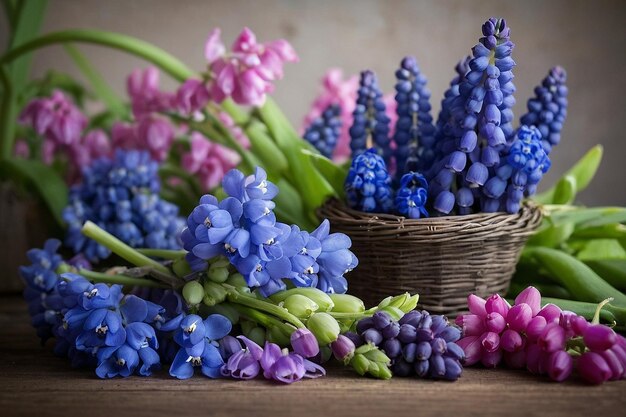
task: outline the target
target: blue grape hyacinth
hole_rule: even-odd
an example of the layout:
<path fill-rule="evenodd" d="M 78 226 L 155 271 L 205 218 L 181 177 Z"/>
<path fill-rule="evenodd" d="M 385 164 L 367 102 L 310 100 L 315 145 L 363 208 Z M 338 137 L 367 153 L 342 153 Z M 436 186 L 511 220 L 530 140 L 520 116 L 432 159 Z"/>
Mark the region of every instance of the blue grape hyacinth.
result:
<path fill-rule="evenodd" d="M 212 195 L 204 195 L 187 220 L 187 227 L 181 234 L 184 248 L 188 251 L 187 260 L 194 272 L 206 270 L 209 260 L 217 256 L 225 256 L 244 278 L 249 287 L 258 289 L 263 296 L 269 296 L 286 288 L 288 282 L 299 287 L 317 287 L 326 292 L 344 293 L 347 288 L 343 275 L 357 265 L 356 257 L 348 249 L 352 243 L 347 236 L 337 233 L 328 235 L 328 222 L 324 221 L 317 230 L 310 234 L 294 225 L 288 225 L 277 221 L 273 210 L 275 205 L 272 199 L 278 194 L 278 188 L 268 180 L 264 170 L 258 167 L 253 175 L 246 176 L 239 170 L 233 169 L 226 174 L 221 185 L 228 197 L 220 201 Z"/>
<path fill-rule="evenodd" d="M 374 148 L 371 148 L 354 158 L 345 181 L 346 198 L 350 207 L 366 212 L 389 212 L 393 207 L 393 192 L 391 186 L 391 178 L 389 174 L 384 159 L 379 156 Z"/>
<path fill-rule="evenodd" d="M 428 194 L 428 184 L 423 175 L 415 172 L 410 172 L 401 177 L 400 185 L 396 194 L 395 201 L 396 211 L 402 215 L 412 219 L 417 219 L 421 217 L 428 217 L 428 212 L 425 207 L 427 202 Z"/>
<path fill-rule="evenodd" d="M 320 117 L 316 118 L 306 130 L 304 134 L 304 139 L 310 143 L 323 155 L 328 158 L 331 158 L 341 133 L 342 124 L 341 115 L 341 108 L 335 104 L 331 104 L 322 113 Z"/>
<path fill-rule="evenodd" d="M 561 66 L 556 66 L 550 70 L 548 75 L 544 78 L 540 86 L 535 87 L 535 97 L 528 100 L 527 107 L 529 111 L 520 118 L 520 123 L 529 126 L 536 126 L 539 130 L 542 136 L 542 143 L 545 151 L 548 155 L 552 148 L 560 143 L 560 136 L 567 113 L 568 99 L 567 101 L 568 89 L 566 85 L 567 77 L 566 71 Z"/>
<path fill-rule="evenodd" d="M 389 129 L 390 118 L 385 113 L 386 107 L 383 99 L 383 95 L 377 83 L 376 75 L 371 71 L 362 71 L 361 76 L 356 105 L 353 115 L 353 124 L 349 131 L 351 139 L 350 145 L 353 159 L 361 154 L 374 145 L 376 150 L 382 157 L 387 165 L 391 164 L 392 150 L 390 146 Z"/>
<path fill-rule="evenodd" d="M 473 54 L 469 64 L 469 71 L 459 83 L 459 95 L 454 98 L 449 109 L 451 120 L 448 121 L 450 135 L 448 140 L 441 144 L 441 157 L 429 172 L 434 209 L 443 214 L 449 214 L 456 206 L 460 214 L 471 212 L 475 197 L 480 196 L 480 191 L 500 162 L 500 152 L 507 146 L 507 141 L 513 133 L 511 122 L 513 118 L 512 107 L 515 103 L 512 68 L 516 65 L 511 56 L 514 45 L 509 39 L 510 30 L 504 19 L 491 18 L 482 26 L 483 36 L 472 50 Z"/>
<path fill-rule="evenodd" d="M 426 165 L 432 162 L 433 153 L 426 150 L 431 150 L 434 144 L 434 137 L 435 129 L 432 122 L 430 99 L 431 94 L 426 86 L 427 80 L 420 70 L 415 58 L 410 56 L 403 59 L 399 68 L 396 72 L 397 81 L 395 87 L 396 92 L 395 99 L 397 103 L 396 111 L 398 116 L 394 132 L 396 170 L 395 177 L 398 181 L 408 170 L 417 170 L 422 164 Z"/>
<path fill-rule="evenodd" d="M 97 160 L 85 170 L 82 183 L 73 187 L 70 193 L 68 206 L 64 209 L 63 216 L 68 225 L 68 229 L 65 242 L 75 253 L 83 253 L 88 260 L 97 261 L 106 258 L 110 255 L 109 250 L 84 236 L 81 232 L 83 224 L 89 220 L 106 230 L 132 247 L 145 247 L 159 249 L 179 249 L 178 235 L 184 226 L 184 220 L 178 216 L 178 207 L 161 199 L 158 194 L 160 188 L 157 163 L 150 159 L 148 152 L 118 150 L 113 159 L 102 158 Z"/>

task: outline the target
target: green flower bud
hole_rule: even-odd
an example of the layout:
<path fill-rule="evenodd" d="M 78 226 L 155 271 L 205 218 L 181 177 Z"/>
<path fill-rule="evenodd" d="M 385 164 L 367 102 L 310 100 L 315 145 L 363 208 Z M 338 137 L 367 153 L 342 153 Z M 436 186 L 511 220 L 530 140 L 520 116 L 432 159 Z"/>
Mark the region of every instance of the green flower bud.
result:
<path fill-rule="evenodd" d="M 212 281 L 216 283 L 221 283 L 225 282 L 228 278 L 230 274 L 228 267 L 220 266 L 216 266 L 216 264 L 212 264 L 209 268 L 207 272 L 207 277 Z"/>
<path fill-rule="evenodd" d="M 363 375 L 367 372 L 370 366 L 370 361 L 366 359 L 363 355 L 359 354 L 355 354 L 350 363 L 351 365 L 355 370 L 358 374 Z"/>
<path fill-rule="evenodd" d="M 340 331 L 342 334 L 347 332 L 350 331 L 355 321 L 354 319 L 337 319 L 338 322 L 340 326 Z"/>
<path fill-rule="evenodd" d="M 308 318 L 320 308 L 314 301 L 307 297 L 299 294 L 292 294 L 286 298 L 283 302 L 283 307 L 285 308 L 292 314 L 299 318 Z"/>
<path fill-rule="evenodd" d="M 227 290 L 220 284 L 210 281 L 206 281 L 204 285 L 204 294 L 203 301 L 205 305 L 209 306 L 213 306 L 217 304 L 222 303 L 226 298 L 227 294 Z"/>
<path fill-rule="evenodd" d="M 420 295 L 416 294 L 412 296 L 408 292 L 398 296 L 392 297 L 389 302 L 388 306 L 396 308 L 400 310 L 404 313 L 406 313 L 415 309 L 418 302 L 419 296 Z"/>
<path fill-rule="evenodd" d="M 355 350 L 355 354 L 361 354 L 363 355 L 377 348 L 376 346 L 370 343 L 367 343 L 360 346 Z"/>
<path fill-rule="evenodd" d="M 64 274 L 62 273 L 72 272 L 72 268 L 69 264 L 62 262 L 57 268 L 55 272 L 59 275 Z"/>
<path fill-rule="evenodd" d="M 347 294 L 329 294 L 329 296 L 334 303 L 334 307 L 332 309 L 333 312 L 351 313 L 357 313 L 365 311 L 365 307 L 362 300 L 354 296 Z"/>
<path fill-rule="evenodd" d="M 231 264 L 228 258 L 224 256 L 218 256 L 213 258 L 210 261 L 211 267 L 221 268 L 222 267 L 227 267 Z"/>
<path fill-rule="evenodd" d="M 240 273 L 231 273 L 226 281 L 226 283 L 230 285 L 238 288 L 242 288 L 247 287 L 247 283 L 244 278 Z"/>
<path fill-rule="evenodd" d="M 176 276 L 181 278 L 186 276 L 192 273 L 193 271 L 184 257 L 182 257 L 173 261 L 172 265 L 172 269 Z"/>
<path fill-rule="evenodd" d="M 328 294 L 327 294 L 322 291 L 315 288 L 305 287 L 301 288 L 294 288 L 276 293 L 269 298 L 276 303 L 283 301 L 290 295 L 297 294 L 307 297 L 314 301 L 319 307 L 318 312 L 327 312 L 332 310 L 334 306 L 334 303 Z"/>
<path fill-rule="evenodd" d="M 259 327 L 254 327 L 254 328 L 250 330 L 246 336 L 251 340 L 258 344 L 258 345 L 263 347 L 265 343 L 266 339 L 266 332 L 263 328 Z"/>
<path fill-rule="evenodd" d="M 363 355 L 370 361 L 377 362 L 387 364 L 391 362 L 389 358 L 384 352 L 377 348 L 373 349 Z"/>
<path fill-rule="evenodd" d="M 389 305 L 384 308 L 379 310 L 379 311 L 383 311 L 389 314 L 393 320 L 397 321 L 401 319 L 404 315 L 405 313 L 400 309 L 396 307 Z"/>
<path fill-rule="evenodd" d="M 387 365 L 378 363 L 377 366 L 376 370 L 371 370 L 369 371 L 371 375 L 379 379 L 381 379 L 386 380 L 391 378 L 393 374 Z"/>
<path fill-rule="evenodd" d="M 275 343 L 282 347 L 287 347 L 290 343 L 290 335 L 285 334 L 281 328 L 277 326 L 273 326 L 268 328 L 267 333 L 266 331 L 267 340 L 273 343 Z M 260 346 L 264 346 L 261 343 Z"/>
<path fill-rule="evenodd" d="M 315 313 L 307 320 L 307 327 L 315 336 L 320 346 L 325 346 L 336 340 L 340 332 L 340 327 L 336 319 L 326 313 Z"/>
<path fill-rule="evenodd" d="M 189 281 L 184 285 L 182 292 L 184 298 L 188 305 L 193 306 L 197 305 L 203 300 L 204 292 L 203 286 L 197 281 Z"/>

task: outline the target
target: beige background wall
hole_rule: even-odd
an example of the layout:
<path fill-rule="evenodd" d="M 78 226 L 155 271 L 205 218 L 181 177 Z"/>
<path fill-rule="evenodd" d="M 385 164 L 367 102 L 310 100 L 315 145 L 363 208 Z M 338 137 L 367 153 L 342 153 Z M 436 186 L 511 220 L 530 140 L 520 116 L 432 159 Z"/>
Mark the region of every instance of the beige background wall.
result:
<path fill-rule="evenodd" d="M 203 44 L 208 31 L 215 26 L 221 26 L 225 40 L 230 43 L 245 24 L 253 29 L 261 41 L 284 37 L 292 43 L 300 56 L 301 62 L 287 67 L 285 79 L 278 83 L 275 96 L 293 122 L 299 124 L 316 92 L 318 80 L 329 66 L 339 66 L 351 73 L 367 68 L 377 71 L 382 86 L 390 92 L 393 85 L 393 73 L 403 55 L 415 54 L 430 82 L 434 108 L 438 110 L 440 97 L 453 74 L 453 65 L 477 42 L 482 22 L 490 16 L 506 17 L 511 27 L 515 48 L 517 97 L 516 116 L 521 115 L 534 85 L 540 81 L 552 64 L 561 64 L 569 71 L 570 108 L 562 143 L 553 154 L 553 168 L 543 185 L 549 183 L 568 167 L 594 143 L 603 143 L 606 150 L 605 160 L 593 186 L 580 197 L 588 204 L 626 204 L 626 76 L 626 1 L 504 1 L 446 1 L 361 1 L 213 0 L 51 0 L 43 28 L 45 32 L 75 27 L 100 29 L 121 32 L 150 41 L 173 53 L 195 69 L 203 66 Z M 125 75 L 142 62 L 117 52 L 89 46 L 82 48 L 119 92 L 123 92 Z M 37 53 L 33 75 L 42 75 L 49 67 L 77 74 L 62 48 L 54 47 Z M 6 23 L 0 16 L 0 44 L 6 44 Z M 166 79 L 166 88 L 174 88 L 174 83 Z"/>

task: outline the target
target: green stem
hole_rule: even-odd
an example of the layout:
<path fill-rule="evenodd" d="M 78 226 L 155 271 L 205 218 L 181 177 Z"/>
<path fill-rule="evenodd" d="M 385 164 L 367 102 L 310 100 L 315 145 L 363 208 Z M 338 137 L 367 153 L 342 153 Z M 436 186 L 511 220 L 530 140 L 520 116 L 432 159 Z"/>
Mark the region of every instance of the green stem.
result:
<path fill-rule="evenodd" d="M 154 288 L 171 288 L 166 285 L 153 280 L 148 279 L 131 277 L 123 275 L 112 275 L 100 272 L 97 272 L 84 269 L 80 269 L 78 273 L 91 281 L 110 284 L 116 284 Z"/>
<path fill-rule="evenodd" d="M 170 260 L 174 260 L 186 255 L 188 251 L 180 250 L 153 249 L 147 248 L 137 248 L 136 251 L 145 256 L 153 258 L 160 258 Z"/>
<path fill-rule="evenodd" d="M 96 44 L 120 50 L 144 59 L 152 63 L 177 80 L 181 82 L 196 75 L 191 69 L 171 54 L 145 41 L 129 36 L 118 33 L 94 30 L 75 29 L 50 33 L 36 38 L 21 45 L 9 51 L 0 58 L 0 65 L 4 65 L 29 52 L 51 45 L 72 42 Z"/>
<path fill-rule="evenodd" d="M 607 304 L 614 300 L 614 298 L 613 297 L 609 297 L 598 304 L 595 313 L 591 322 L 593 324 L 599 324 L 600 320 L 600 313 L 603 307 Z"/>
<path fill-rule="evenodd" d="M 285 334 L 291 334 L 295 329 L 291 326 L 273 317 L 252 308 L 248 307 L 238 304 L 231 304 L 238 312 L 247 318 L 261 325 L 266 328 L 276 327 L 281 328 Z"/>
<path fill-rule="evenodd" d="M 377 307 L 376 309 L 372 311 L 372 309 L 361 312 L 348 313 L 342 312 L 333 312 L 331 311 L 327 313 L 336 319 L 359 319 L 371 316 L 377 311 Z"/>
<path fill-rule="evenodd" d="M 87 221 L 82 228 L 82 233 L 86 236 L 106 247 L 116 254 L 132 264 L 139 267 L 150 267 L 163 274 L 176 279 L 166 267 L 158 262 L 140 253 L 117 238 L 101 228 L 91 221 Z"/>
<path fill-rule="evenodd" d="M 7 72 L 6 68 L 0 68 L 0 81 L 3 87 L 3 94 L 1 107 L 2 111 L 0 115 L 0 122 L 2 125 L 0 128 L 0 138 L 1 144 L 0 155 L 1 159 L 8 159 L 11 157 L 14 143 L 15 136 L 14 132 L 15 128 L 15 122 L 17 115 L 15 103 L 15 93 Z"/>
<path fill-rule="evenodd" d="M 302 328 L 306 327 L 297 317 L 290 313 L 285 309 L 274 304 L 250 296 L 244 295 L 234 289 L 229 291 L 228 298 L 229 301 L 236 304 L 240 304 L 257 310 L 264 311 L 292 324 L 298 328 Z"/>

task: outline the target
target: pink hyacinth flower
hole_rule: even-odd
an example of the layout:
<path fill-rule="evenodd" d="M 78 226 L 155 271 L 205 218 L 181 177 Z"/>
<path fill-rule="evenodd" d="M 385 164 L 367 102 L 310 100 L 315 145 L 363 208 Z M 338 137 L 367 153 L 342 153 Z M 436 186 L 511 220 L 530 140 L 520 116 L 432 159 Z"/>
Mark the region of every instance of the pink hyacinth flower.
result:
<path fill-rule="evenodd" d="M 541 295 L 539 291 L 535 287 L 529 286 L 521 292 L 519 294 L 515 299 L 515 304 L 519 304 L 524 303 L 528 305 L 531 309 L 533 317 L 537 315 L 541 308 Z"/>
<path fill-rule="evenodd" d="M 193 79 L 188 79 L 178 88 L 176 95 L 176 103 L 179 110 L 186 115 L 191 115 L 199 111 L 206 106 L 210 99 L 209 91 L 201 80 Z"/>
<path fill-rule="evenodd" d="M 161 112 L 171 110 L 174 105 L 174 94 L 164 92 L 159 89 L 159 72 L 157 68 L 153 67 L 149 67 L 144 70 L 136 69 L 127 77 L 127 92 L 131 100 L 131 106 L 135 117 L 139 117 L 147 115 L 154 112 Z"/>
<path fill-rule="evenodd" d="M 482 354 L 481 348 L 482 346 L 482 341 L 480 336 L 468 336 L 461 339 L 456 344 L 463 349 L 465 353 L 465 357 L 464 366 L 469 366 L 473 365 L 477 363 L 481 360 Z"/>
<path fill-rule="evenodd" d="M 142 146 L 141 148 L 149 151 L 152 158 L 157 161 L 161 161 L 165 160 L 173 142 L 175 133 L 172 124 L 167 120 L 160 118 L 150 117 L 146 117 L 139 120 L 138 133 L 139 142 Z"/>
<path fill-rule="evenodd" d="M 566 352 L 562 350 L 558 350 L 550 354 L 546 361 L 546 370 L 551 379 L 558 382 L 564 381 L 566 379 L 570 376 L 573 370 L 573 360 L 571 356 Z"/>
<path fill-rule="evenodd" d="M 183 154 L 181 162 L 184 169 L 188 172 L 197 176 L 204 191 L 210 191 L 219 185 L 225 173 L 235 167 L 240 161 L 239 155 L 234 151 L 221 145 L 212 142 L 201 134 L 197 132 L 193 132 L 190 139 L 191 143 L 191 148 L 190 152 Z"/>

